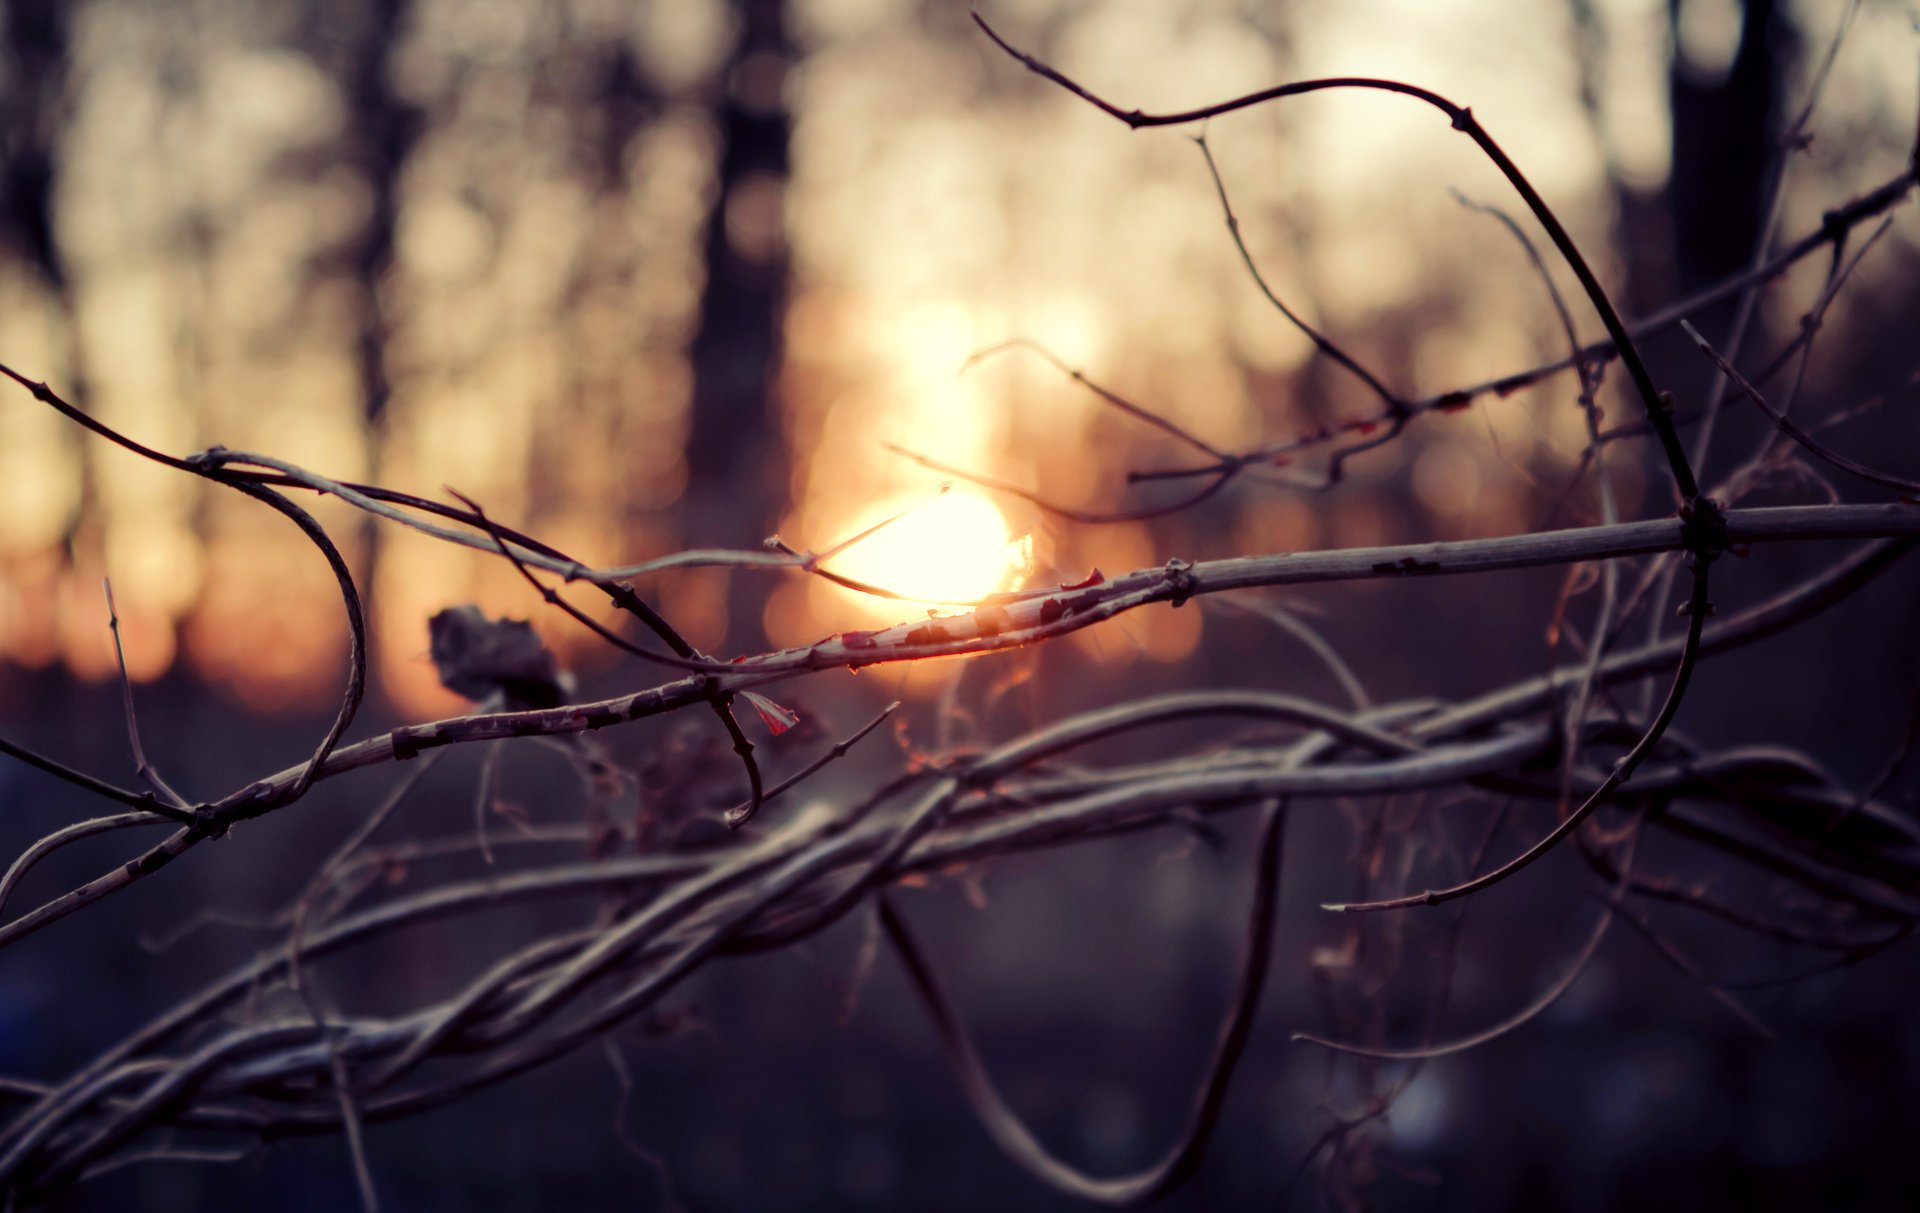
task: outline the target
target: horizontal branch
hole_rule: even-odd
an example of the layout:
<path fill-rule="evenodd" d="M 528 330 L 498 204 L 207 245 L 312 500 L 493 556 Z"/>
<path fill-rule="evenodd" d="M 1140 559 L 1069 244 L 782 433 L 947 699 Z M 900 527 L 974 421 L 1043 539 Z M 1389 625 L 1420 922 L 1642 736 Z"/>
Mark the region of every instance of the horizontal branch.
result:
<path fill-rule="evenodd" d="M 1194 805 L 1226 807 L 1270 795 L 1329 796 L 1435 784 L 1516 769 L 1539 758 L 1555 732 L 1549 721 L 1483 733 L 1581 673 L 1578 664 L 1452 708 L 1394 704 L 1350 717 L 1285 696 L 1247 690 L 1173 695 L 1098 709 L 1009 742 L 949 771 L 899 814 L 848 819 L 808 812 L 737 849 L 683 856 L 621 857 L 434 888 L 344 918 L 304 942 L 305 962 L 407 925 L 528 899 L 569 895 L 663 879 L 670 882 L 615 926 L 555 936 L 503 960 L 449 1001 L 395 1019 L 334 1021 L 332 1039 L 313 1024 L 247 1026 L 177 1057 L 141 1056 L 287 968 L 287 949 L 267 948 L 257 961 L 160 1017 L 40 1098 L 5 1144 L 12 1159 L 35 1167 L 36 1183 L 52 1184 L 111 1152 L 155 1119 L 210 1127 L 236 1094 L 273 1094 L 272 1134 L 330 1131 L 343 1115 L 323 1085 L 335 1053 L 369 1078 L 362 1112 L 369 1121 L 408 1114 L 490 1084 L 566 1051 L 662 995 L 706 957 L 727 948 L 817 931 L 870 892 L 910 871 L 948 870 L 956 863 L 1157 824 Z M 1034 799 L 1035 787 L 1001 785 L 1016 769 L 1041 769 L 1078 745 L 1202 712 L 1283 720 L 1310 732 L 1304 742 L 1264 760 L 1197 771 L 1170 765 L 1163 774 L 1106 786 L 1097 773 Z M 1912 546 L 1884 541 L 1858 551 L 1773 599 L 1711 624 L 1700 639 L 1702 653 L 1717 652 L 1789 625 L 1845 597 Z M 1637 780 L 1643 791 L 1727 778 L 1744 764 L 1762 773 L 1795 765 L 1789 754 L 1684 755 Z M 1672 660 L 1678 640 L 1608 657 L 1597 673 L 1607 682 Z M 979 813 L 947 812 L 955 797 L 983 791 L 999 784 L 1020 803 Z M 480 1059 L 461 1073 L 396 1081 L 429 1056 Z M 1335 738 L 1375 754 L 1370 761 L 1304 743 Z M 1831 787 L 1827 814 L 1858 811 L 1857 797 Z M 1834 885 L 1829 895 L 1848 904 L 1874 891 Z M 1753 530 L 1790 530 L 1785 520 L 1762 517 Z M 1811 822 L 1822 847 L 1845 842 Z M 287 1091 L 311 1089 L 316 1097 L 287 1102 Z"/>
<path fill-rule="evenodd" d="M 730 672 L 713 678 L 722 691 L 744 690 L 814 671 L 1002 650 L 1053 638 L 1142 606 L 1226 591 L 1328 582 L 1482 573 L 1678 551 L 1687 547 L 1680 519 L 1670 518 L 1479 539 L 1228 558 L 1140 570 L 1092 585 L 999 595 L 970 611 L 864 632 L 845 632 L 809 645 L 733 661 Z M 686 678 L 630 695 L 558 708 L 460 717 L 412 726 L 340 750 L 331 757 L 323 775 L 344 773 L 447 744 L 585 731 L 676 710 L 705 697 L 708 678 Z M 1920 506 L 1897 503 L 1784 507 L 1725 511 L 1727 538 L 1735 546 L 1809 539 L 1920 537 Z M 264 780 L 216 807 L 222 815 L 247 816 L 249 804 L 271 804 L 274 786 L 295 774 L 290 770 Z"/>
<path fill-rule="evenodd" d="M 1178 560 L 1092 585 L 1000 596 L 970 611 L 868 632 L 845 632 L 816 643 L 734 661 L 728 673 L 684 678 L 628 695 L 554 708 L 457 717 L 411 726 L 334 750 L 311 776 L 305 763 L 248 785 L 205 810 L 211 824 L 226 824 L 264 814 L 283 804 L 292 787 L 306 778 L 322 779 L 407 758 L 437 746 L 582 732 L 672 712 L 722 693 L 749 689 L 818 671 L 998 651 L 1052 639 L 1155 602 L 1177 605 L 1200 595 L 1243 589 L 1339 581 L 1480 573 L 1685 550 L 1689 543 L 1681 519 L 1671 518 L 1472 540 L 1243 557 L 1193 563 Z M 1736 545 L 1792 540 L 1920 536 L 1920 507 L 1906 504 L 1807 506 L 1725 511 L 1726 539 Z M 0 927 L 0 948 L 124 887 L 186 851 L 198 835 L 184 828 L 143 855 Z"/>

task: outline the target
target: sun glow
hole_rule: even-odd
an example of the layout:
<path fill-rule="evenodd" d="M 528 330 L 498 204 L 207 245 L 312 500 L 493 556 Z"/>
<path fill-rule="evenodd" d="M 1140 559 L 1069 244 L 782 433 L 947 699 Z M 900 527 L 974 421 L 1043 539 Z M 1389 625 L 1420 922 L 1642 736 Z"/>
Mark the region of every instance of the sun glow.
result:
<path fill-rule="evenodd" d="M 978 493 L 952 489 L 932 498 L 891 500 L 870 510 L 849 530 L 851 534 L 880 523 L 886 524 L 826 563 L 831 572 L 916 599 L 940 602 L 966 602 L 1011 586 L 1029 570 L 1032 549 L 1027 536 L 1011 537 L 1006 517 L 992 501 Z M 848 592 L 877 616 L 899 616 L 899 602 Z"/>

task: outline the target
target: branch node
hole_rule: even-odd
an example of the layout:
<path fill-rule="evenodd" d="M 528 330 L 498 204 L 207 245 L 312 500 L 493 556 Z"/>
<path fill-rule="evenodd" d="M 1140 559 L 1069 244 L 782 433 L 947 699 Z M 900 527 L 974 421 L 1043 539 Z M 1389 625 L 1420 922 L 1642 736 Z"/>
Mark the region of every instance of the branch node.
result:
<path fill-rule="evenodd" d="M 1688 554 L 1697 561 L 1709 561 L 1731 549 L 1732 543 L 1724 507 L 1715 499 L 1702 495 L 1696 495 L 1682 504 L 1678 512 L 1681 524 L 1681 537 Z"/>
<path fill-rule="evenodd" d="M 1198 580 L 1191 571 L 1193 567 L 1191 562 L 1173 558 L 1167 562 L 1162 579 L 1172 592 L 1168 600 L 1170 605 L 1175 608 L 1183 606 L 1198 586 Z"/>
<path fill-rule="evenodd" d="M 1853 225 L 1847 216 L 1839 208 L 1822 212 L 1820 234 L 1823 241 L 1838 246 L 1846 241 Z"/>
<path fill-rule="evenodd" d="M 203 804 L 192 808 L 193 829 L 210 839 L 224 838 L 229 831 L 231 823 L 219 814 L 213 805 Z"/>

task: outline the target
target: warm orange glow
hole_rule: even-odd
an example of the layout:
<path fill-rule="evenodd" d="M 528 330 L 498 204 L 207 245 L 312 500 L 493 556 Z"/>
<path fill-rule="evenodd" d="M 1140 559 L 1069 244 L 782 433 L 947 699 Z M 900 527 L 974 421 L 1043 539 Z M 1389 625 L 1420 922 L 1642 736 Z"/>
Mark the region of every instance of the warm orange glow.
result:
<path fill-rule="evenodd" d="M 180 454 L 217 442 L 285 457 L 328 474 L 426 492 L 448 483 L 583 558 L 640 559 L 679 546 L 698 496 L 685 454 L 710 207 L 724 181 L 713 96 L 737 21 L 729 4 L 585 5 L 578 23 L 531 20 L 527 6 L 419 6 L 393 46 L 391 84 L 422 121 L 393 181 L 372 178 L 356 107 L 320 54 L 268 23 L 187 39 L 163 62 L 119 30 L 142 6 L 103 0 L 77 21 L 59 149 L 58 286 L 12 252 L 0 256 L 1 356 L 147 444 Z M 815 551 L 909 504 L 926 471 L 885 451 L 892 443 L 1088 510 L 1135 502 L 1121 473 L 1186 457 L 1028 349 L 969 357 L 1020 338 L 1230 451 L 1373 407 L 1347 375 L 1295 379 L 1317 355 L 1246 276 L 1197 151 L 1175 132 L 1126 139 L 1107 121 L 939 20 L 878 0 L 812 0 L 794 7 L 791 176 L 733 182 L 721 219 L 732 248 L 751 260 L 789 253 L 784 346 L 768 417 L 792 476 L 768 491 L 785 538 Z M 1589 5 L 1607 62 L 1590 74 L 1560 6 L 1362 0 L 1274 20 L 1263 38 L 1227 0 L 1193 5 L 1079 5 L 1044 42 L 1010 10 L 1008 30 L 1125 104 L 1179 109 L 1303 75 L 1399 75 L 1471 104 L 1612 281 L 1613 178 L 1644 192 L 1668 177 L 1671 14 L 1654 0 Z M 311 706 L 338 693 L 340 604 L 318 556 L 255 504 L 113 449 L 0 383 L 0 663 L 114 676 L 97 587 L 109 575 L 122 598 L 135 678 L 177 659 L 256 706 Z M 1506 373 L 1564 345 L 1512 240 L 1441 187 L 1514 208 L 1512 189 L 1431 111 L 1404 98 L 1341 92 L 1239 113 L 1210 128 L 1217 165 L 1266 280 L 1398 389 L 1416 394 Z M 1034 527 L 1046 578 L 1143 567 L 1168 558 L 1404 539 L 1403 510 L 1373 492 L 1391 479 L 1452 535 L 1529 526 L 1526 472 L 1572 476 L 1587 430 L 1566 377 L 1356 459 L 1339 502 L 1235 489 L 1243 514 L 1218 535 L 1124 527 L 1089 536 L 1006 500 L 956 490 L 829 563 L 904 594 L 965 601 L 1018 578 L 1008 534 Z M 424 658 L 426 617 L 459 601 L 516 617 L 547 615 L 509 566 L 381 525 L 366 584 L 378 685 L 410 713 L 458 711 Z M 1898 6 L 1867 6 L 1833 71 L 1820 116 L 1861 154 L 1821 158 L 1787 196 L 1782 229 L 1805 230 L 1834 199 L 1875 184 L 1879 149 L 1908 147 L 1906 14 Z M 781 644 L 914 617 L 920 609 L 792 576 L 765 607 L 766 634 Z M 598 40 L 623 47 L 659 104 L 639 123 L 606 122 L 592 91 L 555 94 L 542 83 Z M 700 648 L 740 652 L 759 638 L 724 634 L 725 573 L 675 575 L 648 589 Z M 1079 642 L 1117 662 L 1189 652 L 1200 616 L 1158 610 L 1084 633 Z M 1731 0 L 1683 5 L 1677 49 L 1689 71 L 1720 72 L 1738 31 Z M 542 624 L 570 668 L 613 659 L 590 632 L 558 617 Z M 1790 325 L 1823 286 L 1814 266 L 1767 293 L 1769 319 Z M 370 278 L 350 251 L 377 237 L 376 188 L 392 189 L 391 263 Z M 306 502 L 349 548 L 374 532 L 333 502 Z M 1639 460 L 1611 461 L 1623 515 L 1648 490 Z M 369 428 L 363 371 L 389 381 L 379 425 Z M 613 622 L 602 596 L 579 592 L 579 606 Z M 759 521 L 725 540 L 752 547 Z"/>
<path fill-rule="evenodd" d="M 324 563 L 311 550 L 287 540 L 278 527 L 242 526 L 208 541 L 206 576 L 196 608 L 183 620 L 179 641 L 184 651 L 204 680 L 251 708 L 263 711 L 298 710 L 338 695 L 346 677 L 348 632 L 337 585 Z M 355 558 L 351 544 L 342 549 L 348 560 Z M 121 601 L 124 622 L 132 604 Z M 111 662 L 110 637 L 105 652 Z"/>
<path fill-rule="evenodd" d="M 1163 663 L 1179 662 L 1192 654 L 1200 643 L 1204 625 L 1202 613 L 1189 608 L 1156 607 L 1132 612 L 1070 634 L 1070 642 L 1102 663 L 1119 668 L 1142 656 Z M 1166 557 L 1145 524 L 1131 523 L 1083 530 L 1075 535 L 1061 556 L 1060 567 L 1078 573 L 1101 568 L 1110 576 L 1163 563 Z"/>
<path fill-rule="evenodd" d="M 905 510 L 909 511 L 828 562 L 832 571 L 912 598 L 946 602 L 965 602 L 1008 587 L 1026 573 L 1031 553 L 1027 541 L 1010 536 L 1006 518 L 991 500 L 973 491 L 953 490 L 915 506 L 912 499 L 889 502 L 870 511 L 851 530 L 857 532 Z M 877 617 L 898 618 L 906 613 L 899 602 L 850 594 Z"/>

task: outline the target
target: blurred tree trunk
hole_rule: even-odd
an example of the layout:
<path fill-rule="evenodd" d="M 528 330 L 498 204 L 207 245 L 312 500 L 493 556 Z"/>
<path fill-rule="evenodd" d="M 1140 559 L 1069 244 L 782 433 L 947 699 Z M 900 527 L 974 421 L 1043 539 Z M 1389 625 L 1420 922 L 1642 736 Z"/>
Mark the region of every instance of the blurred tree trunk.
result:
<path fill-rule="evenodd" d="M 328 6 L 317 19 L 333 28 L 310 42 L 323 57 L 332 46 L 337 60 L 330 64 L 349 110 L 347 158 L 367 187 L 368 213 L 358 238 L 347 251 L 351 276 L 360 296 L 356 359 L 364 416 L 371 431 L 380 427 L 392 392 L 384 355 L 389 334 L 379 289 L 393 259 L 400 174 L 420 130 L 421 114 L 395 94 L 390 81 L 391 58 L 403 36 L 412 0 L 363 0 L 350 4 Z"/>
<path fill-rule="evenodd" d="M 1605 59 L 1609 50 L 1598 0 L 1569 0 L 1583 103 L 1608 152 L 1614 208 L 1614 244 L 1621 252 L 1625 275 L 1618 299 L 1630 315 L 1644 315 L 1748 267 L 1763 231 L 1770 189 L 1783 158 L 1782 125 L 1796 100 L 1788 96 L 1801 37 L 1783 0 L 1742 0 L 1737 44 L 1729 60 L 1717 63 L 1697 62 L 1681 33 L 1689 6 L 1707 0 L 1668 0 L 1666 16 L 1670 53 L 1667 69 L 1671 155 L 1666 183 L 1650 187 L 1627 181 L 1615 161 L 1602 97 Z M 1684 407 L 1694 403 L 1717 375 L 1688 349 L 1669 346 L 1651 351 L 1656 377 L 1679 392 Z M 1715 342 L 1725 343 L 1737 304 L 1731 300 L 1692 316 Z M 1763 317 L 1756 313 L 1749 328 L 1747 350 L 1766 347 Z M 1737 412 L 1728 424 L 1746 425 Z"/>
<path fill-rule="evenodd" d="M 315 10 L 316 29 L 304 41 L 334 75 L 349 113 L 343 156 L 366 186 L 367 214 L 357 238 L 343 250 L 344 271 L 356 296 L 355 369 L 365 427 L 367 473 L 378 482 L 383 427 L 392 387 L 385 356 L 390 334 L 381 289 L 393 261 L 400 175 L 422 125 L 421 113 L 394 93 L 390 76 L 393 54 L 403 38 L 412 0 L 362 0 Z M 348 553 L 362 586 L 369 583 L 376 563 L 381 529 L 370 516 L 357 527 L 357 542 Z"/>
<path fill-rule="evenodd" d="M 13 0 L 4 6 L 5 68 L 4 123 L 0 123 L 0 206 L 5 206 L 0 241 L 29 266 L 52 290 L 64 294 L 66 279 L 53 231 L 51 204 L 56 148 L 63 119 L 68 43 L 68 6 L 61 0 Z"/>
<path fill-rule="evenodd" d="M 789 265 L 784 230 L 784 196 L 789 170 L 790 117 L 784 97 L 785 78 L 794 56 L 781 0 L 735 0 L 737 37 L 723 68 L 715 117 L 720 143 L 716 188 L 705 231 L 706 278 L 697 332 L 688 351 L 694 383 L 687 443 L 688 488 L 682 508 L 681 541 L 687 545 L 751 546 L 766 534 L 775 511 L 782 506 L 787 478 L 779 472 L 779 420 L 773 385 L 781 354 L 781 331 Z M 729 644 L 736 646 L 755 641 L 765 585 L 735 577 L 726 594 Z"/>
<path fill-rule="evenodd" d="M 54 229 L 53 196 L 60 143 L 68 117 L 67 90 L 71 7 L 67 0 L 13 0 L 0 6 L 5 63 L 0 69 L 0 204 L 0 260 L 21 265 L 44 286 L 64 321 L 67 367 L 38 367 L 40 377 L 64 374 L 70 399 L 87 400 L 86 360 L 67 270 Z M 79 466 L 80 485 L 66 538 L 69 549 L 76 544 L 79 526 L 91 516 L 96 489 L 92 462 L 83 459 Z"/>
<path fill-rule="evenodd" d="M 1688 59 L 1678 35 L 1682 5 L 1704 0 L 1670 0 L 1669 19 L 1676 40 L 1669 73 L 1673 161 L 1665 197 L 1673 235 L 1671 269 L 1675 297 L 1682 297 L 1748 268 L 1765 233 L 1772 189 L 1789 153 L 1781 144 L 1795 99 L 1789 96 L 1798 37 L 1785 0 L 1743 0 L 1739 48 L 1722 76 L 1706 73 Z M 1752 355 L 1773 346 L 1764 308 L 1753 307 L 1741 329 L 1738 298 L 1712 309 L 1700 309 L 1692 320 L 1730 355 Z M 1697 392 L 1701 401 L 1726 388 L 1717 370 L 1675 347 L 1679 373 L 1666 376 L 1683 401 Z M 1758 429 L 1758 420 L 1745 409 L 1724 413 L 1725 424 L 1715 428 L 1715 447 L 1748 450 Z"/>
<path fill-rule="evenodd" d="M 1667 67 L 1671 160 L 1667 183 L 1655 188 L 1637 187 L 1623 180 L 1612 154 L 1602 97 L 1605 60 L 1610 51 L 1597 0 L 1569 0 L 1582 101 L 1609 154 L 1616 220 L 1616 243 L 1623 251 L 1627 280 L 1621 296 L 1630 314 L 1648 312 L 1746 266 L 1759 237 L 1768 187 L 1778 159 L 1778 141 L 1800 37 L 1781 0 L 1743 0 L 1738 49 L 1724 70 L 1690 60 L 1679 36 L 1686 5 L 1703 0 L 1668 0 L 1667 23 L 1671 53 Z"/>
<path fill-rule="evenodd" d="M 1669 0 L 1669 20 L 1677 41 L 1669 72 L 1673 162 L 1666 196 L 1674 232 L 1675 264 L 1680 292 L 1689 292 L 1744 269 L 1760 236 L 1781 133 L 1799 36 L 1782 0 L 1744 0 L 1740 45 L 1729 70 L 1718 79 L 1703 74 L 1677 45 L 1682 6 L 1702 0 Z"/>

